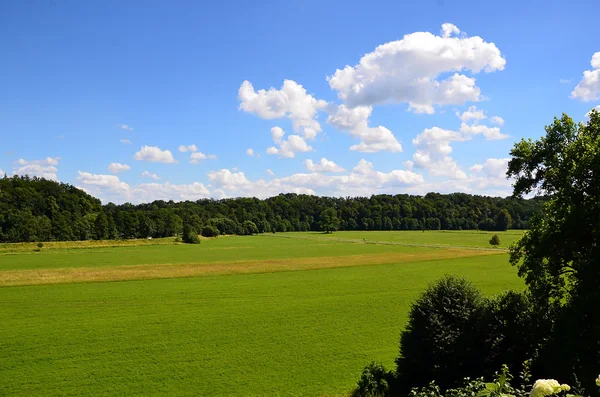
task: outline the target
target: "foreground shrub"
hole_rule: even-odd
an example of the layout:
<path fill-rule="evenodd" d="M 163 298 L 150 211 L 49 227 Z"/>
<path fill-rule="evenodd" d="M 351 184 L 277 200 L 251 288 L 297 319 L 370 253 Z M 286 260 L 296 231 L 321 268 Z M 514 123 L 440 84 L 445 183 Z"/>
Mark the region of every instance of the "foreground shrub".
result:
<path fill-rule="evenodd" d="M 482 337 L 478 326 L 482 313 L 483 299 L 479 291 L 466 279 L 453 276 L 446 276 L 428 287 L 410 310 L 408 323 L 400 338 L 400 357 L 396 360 L 397 368 L 397 383 L 393 390 L 401 395 L 406 395 L 412 386 L 425 386 L 433 379 L 443 389 L 457 386 L 462 379 L 468 376 L 481 376 L 485 357 L 479 354 L 484 350 Z"/>
<path fill-rule="evenodd" d="M 387 371 L 382 364 L 371 362 L 364 369 L 358 382 L 357 387 L 353 395 L 355 397 L 380 397 L 387 396 L 389 391 L 389 384 L 393 374 Z"/>
<path fill-rule="evenodd" d="M 211 225 L 208 225 L 203 227 L 201 234 L 204 237 L 217 237 L 215 236 L 221 235 L 220 234 L 219 230 L 215 227 Z"/>
<path fill-rule="evenodd" d="M 536 313 L 531 299 L 528 294 L 512 291 L 508 291 L 484 301 L 483 315 L 479 319 L 479 330 L 484 339 L 484 349 L 480 354 L 485 357 L 485 365 L 483 375 L 492 376 L 497 369 L 506 364 L 510 368 L 519 372 L 523 370 L 522 366 L 524 362 L 537 355 L 539 346 L 543 340 L 548 327 L 544 321 L 543 314 Z"/>

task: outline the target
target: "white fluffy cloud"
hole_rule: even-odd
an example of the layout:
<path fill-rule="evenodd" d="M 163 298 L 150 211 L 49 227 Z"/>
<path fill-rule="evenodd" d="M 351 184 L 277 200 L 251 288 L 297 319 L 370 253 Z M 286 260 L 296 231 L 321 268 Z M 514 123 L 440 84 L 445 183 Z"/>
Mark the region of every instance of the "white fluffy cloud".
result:
<path fill-rule="evenodd" d="M 477 101 L 481 100 L 480 89 L 475 84 L 475 79 L 459 73 L 469 72 L 473 74 L 503 70 L 506 62 L 501 53 L 494 43 L 490 43 L 477 36 L 468 37 L 465 35 L 457 36 L 461 31 L 453 24 L 443 24 L 441 36 L 426 32 L 418 32 L 405 35 L 401 40 L 391 42 L 378 46 L 374 51 L 363 56 L 357 65 L 338 69 L 333 75 L 328 77 L 330 87 L 338 92 L 338 96 L 350 107 L 364 105 L 368 106 L 381 103 L 409 103 L 409 109 L 419 113 L 434 113 L 434 105 L 463 104 L 469 101 Z M 448 73 L 455 73 L 443 80 L 439 77 Z"/>
<path fill-rule="evenodd" d="M 285 132 L 279 127 L 272 127 L 271 132 L 273 140 L 280 147 L 274 147 L 274 146 L 267 148 L 266 153 L 273 155 L 278 155 L 285 158 L 294 158 L 297 152 L 309 152 L 313 150 L 313 148 L 307 144 L 305 140 L 300 135 L 289 135 L 286 141 L 283 139 Z"/>
<path fill-rule="evenodd" d="M 246 155 L 253 157 L 256 154 L 252 148 L 248 148 L 247 150 L 246 148 Z"/>
<path fill-rule="evenodd" d="M 13 168 L 13 174 L 18 175 L 24 175 L 35 176 L 53 180 L 57 180 L 57 174 L 58 170 L 57 168 L 60 158 L 58 157 L 47 157 L 46 159 L 38 160 L 28 160 L 20 159 L 15 162 L 20 166 Z"/>
<path fill-rule="evenodd" d="M 134 129 L 134 128 L 128 125 L 124 124 L 120 124 L 119 127 L 120 128 L 124 130 L 126 130 L 133 131 Z"/>
<path fill-rule="evenodd" d="M 186 146 L 184 145 L 180 145 L 178 149 L 181 152 L 197 152 L 198 150 L 197 146 L 193 144 L 191 145 Z"/>
<path fill-rule="evenodd" d="M 486 118 L 486 117 L 483 110 L 478 110 L 476 106 L 470 106 L 467 110 L 462 113 L 458 112 L 456 112 L 457 117 L 459 117 L 463 122 L 467 122 L 470 120 L 481 120 Z"/>
<path fill-rule="evenodd" d="M 292 80 L 285 80 L 281 89 L 270 88 L 268 91 L 263 89 L 256 91 L 253 86 L 249 81 L 244 81 L 240 87 L 238 93 L 238 98 L 240 102 L 239 108 L 247 112 L 256 114 L 263 119 L 278 119 L 286 117 L 291 120 L 294 131 L 301 133 L 305 139 L 314 139 L 321 130 L 319 122 L 315 119 L 319 110 L 323 109 L 328 105 L 325 101 L 317 99 L 307 93 L 305 88 L 301 85 Z"/>
<path fill-rule="evenodd" d="M 336 173 L 345 171 L 345 169 L 334 162 L 325 158 L 321 158 L 321 159 L 318 163 L 314 163 L 313 160 L 309 159 L 305 160 L 304 164 L 307 170 L 313 172 L 334 172 Z"/>
<path fill-rule="evenodd" d="M 116 174 L 120 172 L 128 171 L 132 168 L 130 166 L 126 164 L 116 163 L 110 163 L 108 167 L 109 172 Z"/>
<path fill-rule="evenodd" d="M 200 162 L 204 160 L 213 160 L 217 158 L 216 155 L 212 154 L 207 155 L 201 152 L 193 152 L 190 156 L 190 163 L 194 164 L 198 164 Z"/>
<path fill-rule="evenodd" d="M 153 173 L 151 173 L 148 171 L 143 171 L 141 174 L 142 177 L 148 177 L 154 180 L 160 180 L 160 178 L 157 174 Z"/>
<path fill-rule="evenodd" d="M 267 197 L 282 193 L 325 194 L 335 196 L 358 195 L 367 195 L 378 192 L 394 192 L 400 188 L 417 185 L 425 182 L 420 174 L 404 170 L 396 170 L 386 173 L 374 170 L 373 164 L 362 159 L 352 171 L 345 175 L 324 175 L 318 172 L 294 174 L 286 177 L 263 180 L 250 181 L 243 172 L 233 172 L 227 169 L 213 171 L 208 174 L 211 185 L 215 187 L 214 193 L 218 192 L 222 197 L 245 196 Z"/>
<path fill-rule="evenodd" d="M 129 185 L 121 181 L 116 175 L 94 174 L 86 172 L 78 171 L 78 175 L 77 180 L 81 183 L 89 187 L 105 188 L 115 192 L 125 192 L 129 190 Z"/>
<path fill-rule="evenodd" d="M 501 126 L 505 125 L 504 124 L 504 119 L 498 116 L 494 116 L 490 118 L 490 121 L 494 124 Z"/>
<path fill-rule="evenodd" d="M 131 140 L 127 139 L 122 139 L 121 138 L 120 143 L 125 144 L 130 144 L 132 143 Z"/>
<path fill-rule="evenodd" d="M 466 135 L 483 135 L 486 139 L 491 140 L 498 140 L 505 139 L 509 138 L 509 136 L 500 132 L 500 127 L 491 127 L 484 125 L 477 124 L 467 125 L 465 122 L 461 123 L 460 131 Z"/>
<path fill-rule="evenodd" d="M 5 173 L 6 174 L 1 168 L 0 170 L 0 178 L 4 177 Z"/>
<path fill-rule="evenodd" d="M 132 157 L 136 160 L 149 162 L 172 163 L 177 163 L 171 152 L 168 150 L 162 150 L 155 146 L 144 146 Z"/>
<path fill-rule="evenodd" d="M 469 140 L 476 135 L 482 135 L 488 140 L 495 140 L 508 138 L 508 135 L 502 134 L 499 127 L 492 127 L 480 124 L 476 124 L 478 120 L 487 118 L 484 114 L 479 112 L 476 108 L 472 107 L 463 113 L 457 113 L 457 116 L 463 120 L 470 120 L 475 119 L 474 123 L 470 125 L 463 121 L 459 131 L 454 131 L 436 127 L 426 129 L 420 134 L 415 137 L 412 142 L 416 149 L 413 160 L 404 164 L 410 169 L 414 166 L 428 170 L 431 175 L 436 176 L 445 176 L 451 179 L 458 180 L 467 180 L 467 175 L 450 155 L 452 151 L 451 142 L 457 142 Z M 494 116 L 491 121 L 501 125 L 504 121 L 499 117 Z"/>
<path fill-rule="evenodd" d="M 593 54 L 591 61 L 592 70 L 588 70 L 584 71 L 582 79 L 571 93 L 571 97 L 585 101 L 590 101 L 600 99 L 600 51 Z"/>
<path fill-rule="evenodd" d="M 511 181 L 506 178 L 506 173 L 510 159 L 511 158 L 488 158 L 484 164 L 476 164 L 471 167 L 472 174 L 469 178 L 469 183 L 471 191 L 478 192 L 492 188 L 495 188 L 494 194 L 501 195 L 509 195 L 510 193 Z"/>
<path fill-rule="evenodd" d="M 406 165 L 427 169 L 431 175 L 438 176 L 445 176 L 452 179 L 467 179 L 466 173 L 462 171 L 450 154 L 452 150 L 450 143 L 454 141 L 461 141 L 466 140 L 464 136 L 458 132 L 437 127 L 433 127 L 425 130 L 412 140 L 417 150 L 413 157 L 413 162 Z"/>
<path fill-rule="evenodd" d="M 340 130 L 348 131 L 352 137 L 360 139 L 359 144 L 351 146 L 350 150 L 362 152 L 377 152 L 381 151 L 402 152 L 402 146 L 390 130 L 383 126 L 373 127 L 368 127 L 368 120 L 371 115 L 373 108 L 370 106 L 358 106 L 351 109 L 343 104 L 332 109 L 327 120 L 328 124 L 333 126 Z"/>
<path fill-rule="evenodd" d="M 154 200 L 197 200 L 203 198 L 208 198 L 210 194 L 209 190 L 201 183 L 196 182 L 185 185 L 175 185 L 168 182 L 162 183 L 146 183 L 132 186 L 120 180 L 117 176 L 113 175 L 92 174 L 87 172 L 78 171 L 78 175 L 77 180 L 80 186 L 87 191 L 101 198 L 105 201 L 125 202 L 129 201 L 134 203 L 147 202 Z"/>
<path fill-rule="evenodd" d="M 269 175 L 273 176 L 274 174 L 274 172 L 270 169 L 266 169 L 266 171 Z"/>
<path fill-rule="evenodd" d="M 496 178 L 504 178 L 508 167 L 508 163 L 510 160 L 510 158 L 488 158 L 484 164 L 476 164 L 471 167 L 471 171 L 479 173 L 483 173 L 488 176 Z"/>

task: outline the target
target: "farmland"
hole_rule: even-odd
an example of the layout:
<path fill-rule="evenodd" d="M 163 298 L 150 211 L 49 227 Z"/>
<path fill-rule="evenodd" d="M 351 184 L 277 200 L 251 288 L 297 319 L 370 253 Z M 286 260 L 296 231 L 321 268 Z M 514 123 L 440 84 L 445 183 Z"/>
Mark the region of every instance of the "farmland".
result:
<path fill-rule="evenodd" d="M 37 253 L 34 244 L 0 244 L 0 389 L 0 395 L 344 395 L 352 389 L 363 366 L 373 359 L 391 367 L 398 352 L 398 338 L 411 303 L 428 283 L 448 273 L 465 275 L 488 295 L 523 286 L 508 262 L 506 246 L 520 236 L 517 232 L 499 233 L 502 242 L 499 249 L 489 249 L 490 233 L 466 232 L 418 232 L 281 233 L 270 235 L 226 237 L 205 240 L 199 245 L 181 245 L 165 239 L 104 243 L 48 243 Z"/>

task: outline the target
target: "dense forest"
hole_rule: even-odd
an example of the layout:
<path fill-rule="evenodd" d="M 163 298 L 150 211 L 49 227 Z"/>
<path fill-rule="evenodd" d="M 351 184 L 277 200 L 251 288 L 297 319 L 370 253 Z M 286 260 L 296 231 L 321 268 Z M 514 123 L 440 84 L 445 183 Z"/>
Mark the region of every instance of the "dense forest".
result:
<path fill-rule="evenodd" d="M 369 198 L 363 197 L 332 198 L 293 194 L 283 194 L 263 200 L 255 198 L 213 199 L 179 202 L 161 200 L 139 205 L 127 204 L 117 205 L 110 203 L 103 206 L 99 200 L 70 185 L 35 177 L 16 176 L 0 178 L 0 242 L 167 237 L 180 235 L 186 224 L 199 231 L 208 226 L 222 234 L 240 234 L 272 232 L 329 230 L 331 225 L 325 226 L 322 219 L 326 213 L 329 222 L 333 212 L 335 230 L 499 230 L 527 228 L 532 215 L 540 211 L 543 199 L 537 198 L 532 200 L 478 196 L 460 193 L 444 195 L 431 192 L 424 196 L 398 195 L 374 195 Z"/>

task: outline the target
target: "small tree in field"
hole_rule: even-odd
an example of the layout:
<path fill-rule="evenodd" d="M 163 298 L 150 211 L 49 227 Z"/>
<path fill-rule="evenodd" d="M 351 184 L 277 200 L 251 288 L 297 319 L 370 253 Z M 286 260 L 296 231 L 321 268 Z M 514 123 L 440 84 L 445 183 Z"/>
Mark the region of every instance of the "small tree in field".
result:
<path fill-rule="evenodd" d="M 492 236 L 492 237 L 489 241 L 490 245 L 497 247 L 500 243 L 500 239 L 498 235 L 496 234 Z"/>
<path fill-rule="evenodd" d="M 44 244 L 41 242 L 40 241 L 37 245 L 38 249 L 44 248 L 43 247 Z"/>

